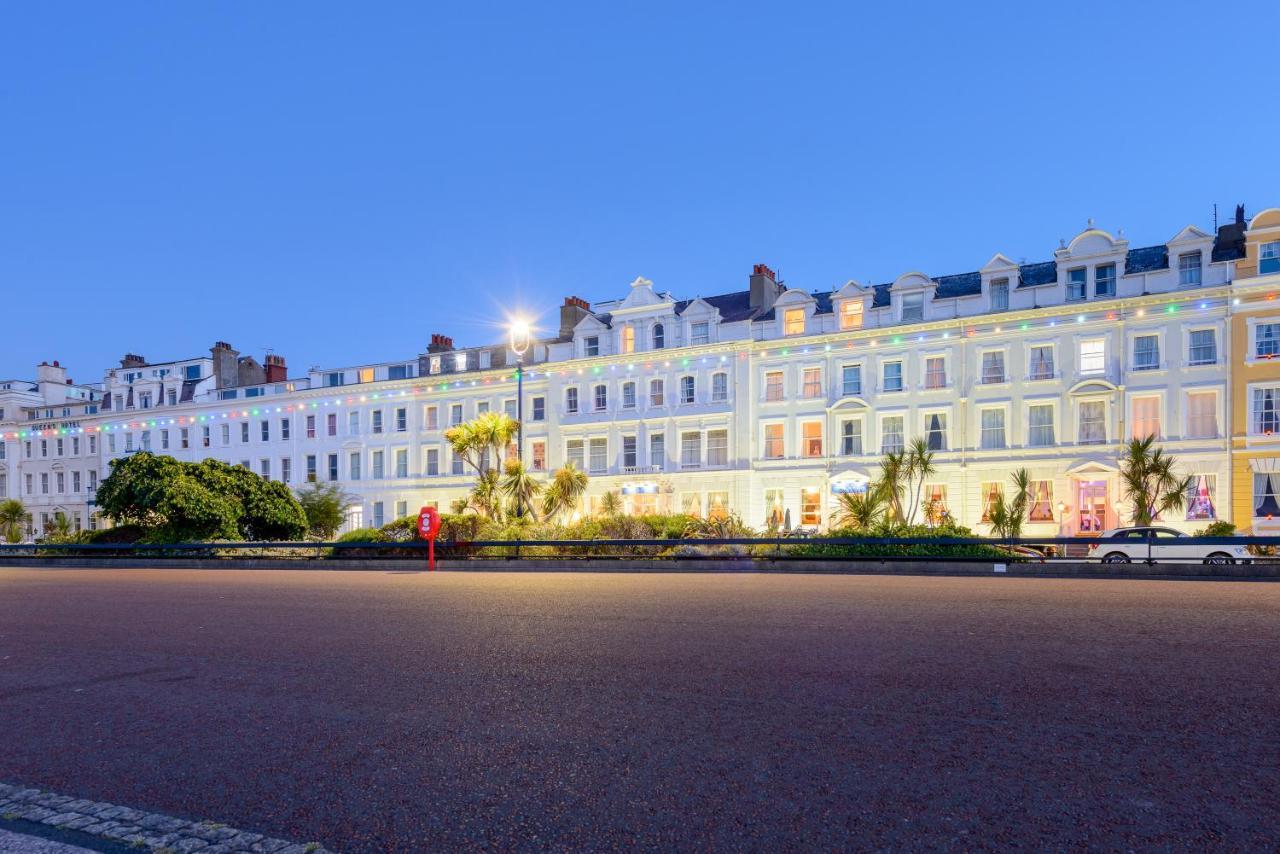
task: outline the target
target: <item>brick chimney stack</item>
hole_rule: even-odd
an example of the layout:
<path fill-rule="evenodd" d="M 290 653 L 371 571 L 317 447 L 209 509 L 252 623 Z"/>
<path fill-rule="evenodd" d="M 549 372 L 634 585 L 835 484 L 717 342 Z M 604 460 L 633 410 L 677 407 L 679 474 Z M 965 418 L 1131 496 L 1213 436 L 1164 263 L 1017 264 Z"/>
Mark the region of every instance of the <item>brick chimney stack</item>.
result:
<path fill-rule="evenodd" d="M 454 350 L 454 343 L 452 338 L 443 334 L 433 333 L 427 351 L 429 353 L 435 353 L 448 352 Z"/>
<path fill-rule="evenodd" d="M 269 354 L 265 356 L 265 382 L 270 383 L 284 382 L 287 377 L 286 361 L 283 356 L 275 354 Z"/>
<path fill-rule="evenodd" d="M 575 296 L 567 296 L 560 311 L 560 338 L 566 338 L 572 336 L 574 328 L 582 319 L 590 314 L 590 306 L 587 301 Z"/>
<path fill-rule="evenodd" d="M 121 359 L 120 364 L 122 368 L 133 368 L 142 367 L 147 364 L 146 359 L 140 355 L 129 353 Z"/>

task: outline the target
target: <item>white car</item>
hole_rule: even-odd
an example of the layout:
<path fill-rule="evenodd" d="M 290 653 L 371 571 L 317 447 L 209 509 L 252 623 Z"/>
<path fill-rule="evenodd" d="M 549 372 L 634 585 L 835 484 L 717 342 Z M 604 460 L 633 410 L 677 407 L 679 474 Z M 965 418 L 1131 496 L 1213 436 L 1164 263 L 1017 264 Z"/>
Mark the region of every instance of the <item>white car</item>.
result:
<path fill-rule="evenodd" d="M 1089 558 L 1101 558 L 1102 563 L 1123 563 L 1151 561 L 1169 563 L 1202 563 L 1212 565 L 1228 565 L 1238 563 L 1249 563 L 1251 559 L 1247 547 L 1239 545 L 1209 545 L 1179 542 L 1190 538 L 1188 534 L 1171 529 L 1159 527 L 1129 527 L 1105 531 L 1098 542 L 1089 546 Z"/>

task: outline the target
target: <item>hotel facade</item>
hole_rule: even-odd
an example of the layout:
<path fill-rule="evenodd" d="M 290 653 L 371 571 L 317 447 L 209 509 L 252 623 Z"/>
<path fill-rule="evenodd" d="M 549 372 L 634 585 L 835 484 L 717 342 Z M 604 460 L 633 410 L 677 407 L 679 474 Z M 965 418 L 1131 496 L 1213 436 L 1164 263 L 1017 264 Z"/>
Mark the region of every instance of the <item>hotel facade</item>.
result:
<path fill-rule="evenodd" d="M 975 272 L 940 276 L 911 271 L 882 284 L 851 281 L 828 292 L 788 288 L 766 265 L 755 265 L 743 290 L 679 298 L 638 277 L 618 299 L 593 303 L 571 296 L 560 309 L 560 323 L 524 355 L 524 458 L 533 472 L 546 474 L 570 460 L 592 476 L 582 512 L 594 512 L 606 491 L 619 493 L 628 512 L 735 513 L 755 528 L 773 521 L 825 528 L 840 494 L 861 491 L 877 476 L 882 455 L 922 437 L 935 454 L 936 471 L 923 487 L 930 522 L 948 518 L 985 534 L 989 501 L 1009 488 L 1010 472 L 1025 466 L 1033 482 L 1027 535 L 1093 534 L 1129 520 L 1118 477 L 1118 457 L 1130 437 L 1153 435 L 1194 481 L 1187 508 L 1162 522 L 1191 532 L 1221 518 L 1246 531 L 1270 532 L 1280 509 L 1280 305 L 1280 210 L 1270 209 L 1246 221 L 1243 211 L 1215 233 L 1187 225 L 1163 244 L 1141 247 L 1091 225 L 1040 262 L 1025 263 L 996 252 Z M 378 526 L 432 503 L 443 508 L 468 492 L 474 480 L 443 436 L 446 429 L 489 410 L 516 414 L 515 354 L 503 345 L 462 348 L 438 334 L 417 358 L 289 375 L 278 354 L 258 362 L 220 341 L 206 355 L 160 364 L 129 354 L 99 382 L 77 386 L 58 363 L 39 366 L 36 381 L 0 380 L 0 496 L 22 499 L 38 536 L 59 510 L 84 528 L 105 525 L 92 501 L 111 461 L 143 449 L 185 460 L 220 459 L 296 486 L 310 480 L 338 483 L 358 499 L 346 527 Z"/>

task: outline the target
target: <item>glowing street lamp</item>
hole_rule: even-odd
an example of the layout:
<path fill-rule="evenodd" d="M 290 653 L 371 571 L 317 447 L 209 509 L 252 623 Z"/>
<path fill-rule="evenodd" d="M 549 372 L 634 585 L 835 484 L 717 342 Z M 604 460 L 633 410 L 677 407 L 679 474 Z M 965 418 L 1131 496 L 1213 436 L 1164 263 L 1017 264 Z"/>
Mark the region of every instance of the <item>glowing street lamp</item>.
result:
<path fill-rule="evenodd" d="M 512 322 L 510 329 L 510 348 L 516 355 L 517 403 L 517 460 L 523 472 L 523 397 L 522 392 L 523 370 L 523 359 L 531 344 L 531 328 L 528 322 L 522 319 L 517 319 Z M 517 517 L 523 517 L 523 499 L 522 494 L 517 500 Z"/>

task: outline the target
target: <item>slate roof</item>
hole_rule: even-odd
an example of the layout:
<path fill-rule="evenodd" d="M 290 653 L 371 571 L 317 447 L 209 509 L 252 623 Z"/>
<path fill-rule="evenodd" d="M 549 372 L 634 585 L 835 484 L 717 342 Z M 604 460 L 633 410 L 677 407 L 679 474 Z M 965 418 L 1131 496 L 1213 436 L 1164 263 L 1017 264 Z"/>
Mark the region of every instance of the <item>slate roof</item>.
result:
<path fill-rule="evenodd" d="M 1056 261 L 1050 261 L 1019 265 L 1019 281 L 1018 288 L 1040 286 L 1057 283 L 1057 272 Z"/>
<path fill-rule="evenodd" d="M 721 315 L 722 322 L 735 322 L 751 318 L 753 311 L 750 306 L 750 291 L 739 291 L 700 299 L 718 309 Z M 675 305 L 675 313 L 680 316 L 695 300 L 680 300 Z"/>
<path fill-rule="evenodd" d="M 1161 245 L 1128 250 L 1125 268 L 1125 274 L 1133 274 L 1168 269 L 1169 265 L 1168 250 L 1166 245 Z"/>

